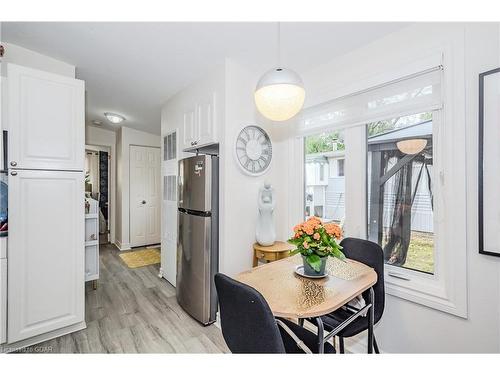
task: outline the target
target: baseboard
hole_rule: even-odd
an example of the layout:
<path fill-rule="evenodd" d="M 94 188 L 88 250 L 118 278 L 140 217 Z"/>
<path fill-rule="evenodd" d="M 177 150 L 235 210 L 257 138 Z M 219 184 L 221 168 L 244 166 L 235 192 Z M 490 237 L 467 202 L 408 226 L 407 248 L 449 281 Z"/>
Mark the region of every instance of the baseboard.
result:
<path fill-rule="evenodd" d="M 84 329 L 86 329 L 86 325 L 85 321 L 79 323 L 43 334 L 24 340 L 19 341 L 14 343 L 7 343 L 0 346 L 0 353 L 7 353 L 17 351 L 27 347 L 56 338 L 62 336 Z M 49 353 L 51 352 L 50 348 L 42 348 L 44 353 Z M 42 352 L 42 350 L 39 351 Z"/>
<path fill-rule="evenodd" d="M 221 329 L 220 315 L 218 310 L 217 312 L 216 315 L 216 321 L 214 322 L 214 326 L 220 329 Z"/>
<path fill-rule="evenodd" d="M 116 240 L 114 244 L 121 251 L 131 250 L 131 247 L 129 243 L 122 243 L 118 240 Z"/>

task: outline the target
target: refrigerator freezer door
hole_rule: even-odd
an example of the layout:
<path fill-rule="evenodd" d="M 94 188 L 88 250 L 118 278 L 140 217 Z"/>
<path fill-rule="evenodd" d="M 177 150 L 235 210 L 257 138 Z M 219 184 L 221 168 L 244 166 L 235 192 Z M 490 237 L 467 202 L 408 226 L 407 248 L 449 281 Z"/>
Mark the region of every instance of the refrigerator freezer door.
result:
<path fill-rule="evenodd" d="M 198 216 L 192 215 L 179 211 L 178 222 L 179 227 L 177 253 L 177 276 L 176 280 L 177 298 L 180 305 L 192 316 L 203 324 L 207 324 L 211 321 L 210 314 L 211 309 L 210 298 L 211 269 L 210 260 L 211 224 L 211 217 Z"/>
<path fill-rule="evenodd" d="M 211 176 L 212 172 L 211 157 L 206 155 L 199 155 L 183 159 L 179 161 L 179 196 L 178 207 L 194 211 L 207 212 L 211 211 Z"/>

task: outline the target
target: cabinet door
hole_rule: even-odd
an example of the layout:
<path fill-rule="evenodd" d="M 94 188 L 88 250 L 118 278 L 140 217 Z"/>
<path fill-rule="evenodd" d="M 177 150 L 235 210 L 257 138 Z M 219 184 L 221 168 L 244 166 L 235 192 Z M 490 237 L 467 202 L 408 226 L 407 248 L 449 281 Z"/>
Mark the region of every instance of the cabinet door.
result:
<path fill-rule="evenodd" d="M 215 109 L 216 100 L 215 93 L 212 94 L 207 100 L 202 102 L 198 104 L 197 109 L 198 145 L 198 146 L 212 143 L 216 141 L 216 107 Z"/>
<path fill-rule="evenodd" d="M 18 170 L 9 172 L 9 217 L 8 272 L 8 342 L 12 343 L 84 321 L 84 179 L 83 172 L 66 172 Z"/>
<path fill-rule="evenodd" d="M 7 313 L 6 309 L 7 305 L 7 258 L 0 258 L 0 344 L 6 343 L 6 337 L 7 333 L 6 331 Z"/>
<path fill-rule="evenodd" d="M 84 170 L 84 82 L 79 80 L 12 64 L 8 64 L 8 75 L 9 163 L 11 167 L 27 169 Z"/>
<path fill-rule="evenodd" d="M 195 110 L 191 110 L 184 112 L 183 117 L 183 149 L 193 147 L 198 138 L 196 122 Z"/>

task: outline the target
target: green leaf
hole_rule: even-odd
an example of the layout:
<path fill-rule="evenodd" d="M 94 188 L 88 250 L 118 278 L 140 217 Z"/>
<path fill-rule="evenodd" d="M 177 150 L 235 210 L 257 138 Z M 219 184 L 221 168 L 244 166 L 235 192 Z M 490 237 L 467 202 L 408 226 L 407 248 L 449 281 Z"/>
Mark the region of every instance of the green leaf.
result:
<path fill-rule="evenodd" d="M 312 255 L 308 255 L 306 258 L 307 263 L 317 272 L 319 272 L 321 267 L 321 259 L 318 255 L 314 254 L 310 254 Z"/>
<path fill-rule="evenodd" d="M 296 255 L 297 254 L 301 252 L 301 251 L 300 249 L 296 249 L 290 252 L 290 256 Z"/>
<path fill-rule="evenodd" d="M 326 252 L 320 251 L 321 250 L 316 250 L 316 254 L 321 257 L 323 257 L 327 255 Z"/>
<path fill-rule="evenodd" d="M 333 249 L 332 247 L 333 256 L 341 260 L 344 260 L 346 258 L 344 254 L 336 247 L 334 247 Z"/>

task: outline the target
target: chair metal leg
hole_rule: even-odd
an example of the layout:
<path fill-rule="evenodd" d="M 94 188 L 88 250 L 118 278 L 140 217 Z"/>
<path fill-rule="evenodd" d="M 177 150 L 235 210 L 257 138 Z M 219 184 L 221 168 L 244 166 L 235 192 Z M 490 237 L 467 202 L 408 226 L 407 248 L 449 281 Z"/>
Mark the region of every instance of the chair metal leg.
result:
<path fill-rule="evenodd" d="M 380 354 L 377 342 L 374 334 L 373 336 L 373 342 L 374 350 L 376 354 Z"/>
<path fill-rule="evenodd" d="M 370 288 L 369 294 L 370 296 L 370 300 L 371 306 L 368 312 L 369 327 L 368 328 L 368 354 L 372 354 L 373 353 L 374 333 L 374 293 L 373 288 Z"/>
<path fill-rule="evenodd" d="M 323 354 L 324 352 L 324 327 L 322 319 L 319 317 L 316 318 L 316 319 L 318 330 L 317 329 L 318 339 L 318 352 L 319 354 Z"/>
<path fill-rule="evenodd" d="M 341 354 L 345 354 L 344 338 L 340 336 L 339 337 L 339 353 Z"/>

